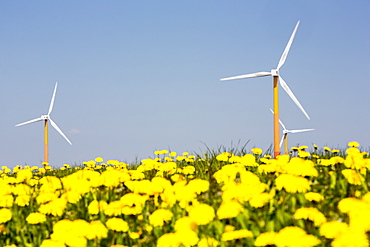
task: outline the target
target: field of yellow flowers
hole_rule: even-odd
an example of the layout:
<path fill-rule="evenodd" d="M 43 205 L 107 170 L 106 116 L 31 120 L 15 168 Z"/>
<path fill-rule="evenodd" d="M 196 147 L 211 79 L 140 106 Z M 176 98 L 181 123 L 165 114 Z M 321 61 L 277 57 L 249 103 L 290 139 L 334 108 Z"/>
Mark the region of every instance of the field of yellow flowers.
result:
<path fill-rule="evenodd" d="M 164 150 L 154 152 L 154 158 L 141 160 L 140 165 L 130 165 L 114 160 L 105 161 L 99 157 L 78 167 L 65 166 L 55 170 L 46 164 L 42 167 L 18 166 L 10 170 L 4 165 L 0 171 L 0 246 L 13 247 L 77 247 L 94 246 L 111 247 L 134 246 L 156 246 L 161 247 L 190 246 L 210 247 L 223 246 L 307 246 L 369 246 L 370 218 L 370 191 L 368 193 L 370 161 L 368 153 L 360 150 L 358 142 L 349 142 L 349 148 L 343 151 L 313 146 L 310 152 L 307 146 L 293 148 L 290 155 L 281 155 L 274 159 L 262 153 L 262 149 L 254 148 L 248 153 L 218 152 L 211 151 L 203 155 L 178 154 Z"/>

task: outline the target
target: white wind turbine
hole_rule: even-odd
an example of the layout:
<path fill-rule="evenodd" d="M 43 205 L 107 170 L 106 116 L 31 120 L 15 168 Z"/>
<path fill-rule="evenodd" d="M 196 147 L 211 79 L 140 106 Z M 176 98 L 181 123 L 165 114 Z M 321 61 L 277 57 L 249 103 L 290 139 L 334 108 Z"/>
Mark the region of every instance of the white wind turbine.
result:
<path fill-rule="evenodd" d="M 291 133 L 298 133 L 310 131 L 312 131 L 315 129 L 308 129 L 290 130 L 286 129 L 286 128 L 282 121 L 279 118 L 279 122 L 283 129 L 283 135 L 280 142 L 280 149 L 284 141 L 284 153 L 287 154 L 289 153 L 288 146 L 288 134 Z M 271 108 L 270 111 L 274 114 L 273 110 Z"/>
<path fill-rule="evenodd" d="M 19 126 L 29 124 L 34 122 L 43 121 L 44 121 L 44 162 L 48 163 L 48 122 L 50 122 L 52 126 L 56 129 L 58 133 L 60 133 L 71 146 L 72 144 L 70 141 L 61 130 L 57 125 L 50 117 L 53 107 L 57 88 L 57 84 L 56 82 L 55 86 L 51 101 L 47 115 L 42 115 L 41 117 L 28 121 L 16 125 L 14 126 Z"/>
<path fill-rule="evenodd" d="M 275 157 L 280 154 L 280 150 L 279 141 L 280 137 L 279 128 L 279 118 L 278 95 L 278 83 L 279 81 L 281 86 L 294 102 L 309 120 L 310 118 L 304 109 L 290 89 L 286 83 L 279 74 L 280 69 L 285 62 L 291 46 L 298 27 L 300 22 L 298 21 L 293 32 L 283 53 L 280 59 L 276 69 L 273 69 L 269 72 L 260 72 L 248 74 L 237 76 L 222 78 L 221 81 L 228 80 L 249 78 L 258 77 L 269 76 L 273 76 L 273 91 L 274 113 L 275 111 L 274 118 L 274 155 Z"/>

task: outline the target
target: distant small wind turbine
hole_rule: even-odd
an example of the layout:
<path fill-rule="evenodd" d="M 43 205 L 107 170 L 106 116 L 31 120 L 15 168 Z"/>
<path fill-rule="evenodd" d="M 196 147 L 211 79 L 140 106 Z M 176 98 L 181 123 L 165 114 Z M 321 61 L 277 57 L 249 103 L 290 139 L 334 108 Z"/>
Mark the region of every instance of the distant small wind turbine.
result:
<path fill-rule="evenodd" d="M 286 128 L 282 121 L 279 118 L 279 122 L 283 129 L 283 135 L 280 142 L 280 149 L 284 141 L 284 153 L 287 154 L 289 153 L 288 146 L 288 134 L 291 133 L 297 133 L 311 131 L 315 130 L 313 129 L 306 129 L 294 130 L 290 130 L 286 129 Z M 271 108 L 270 111 L 274 114 L 273 110 Z"/>
<path fill-rule="evenodd" d="M 57 84 L 56 82 L 55 86 L 51 101 L 47 115 L 42 115 L 41 117 L 28 121 L 15 125 L 16 127 L 19 126 L 29 124 L 34 122 L 43 121 L 44 121 L 44 162 L 48 163 L 48 123 L 50 120 L 51 125 L 61 134 L 70 145 L 73 145 L 70 141 L 60 129 L 57 125 L 50 117 L 53 107 L 57 88 Z"/>
<path fill-rule="evenodd" d="M 275 111 L 274 118 L 274 155 L 275 157 L 280 154 L 280 150 L 279 141 L 280 137 L 279 128 L 279 118 L 278 95 L 278 83 L 279 81 L 281 86 L 291 98 L 304 114 L 308 119 L 310 119 L 308 115 L 304 109 L 290 89 L 286 83 L 279 74 L 279 70 L 285 62 L 294 38 L 296 32 L 299 25 L 300 21 L 298 21 L 293 32 L 285 49 L 281 57 L 276 69 L 273 69 L 269 72 L 260 72 L 230 77 L 226 78 L 222 78 L 221 81 L 228 80 L 249 78 L 258 77 L 269 76 L 273 76 L 273 91 L 274 113 Z"/>

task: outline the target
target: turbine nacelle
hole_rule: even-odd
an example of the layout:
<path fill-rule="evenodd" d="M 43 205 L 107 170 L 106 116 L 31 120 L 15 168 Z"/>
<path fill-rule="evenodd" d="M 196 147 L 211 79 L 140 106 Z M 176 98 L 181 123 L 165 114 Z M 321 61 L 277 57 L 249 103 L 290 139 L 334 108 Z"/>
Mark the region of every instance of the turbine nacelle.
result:
<path fill-rule="evenodd" d="M 272 69 L 271 71 L 271 75 L 274 76 L 279 76 L 279 70 L 275 69 Z"/>
<path fill-rule="evenodd" d="M 40 117 L 44 120 L 46 120 L 50 119 L 49 115 L 43 115 Z"/>

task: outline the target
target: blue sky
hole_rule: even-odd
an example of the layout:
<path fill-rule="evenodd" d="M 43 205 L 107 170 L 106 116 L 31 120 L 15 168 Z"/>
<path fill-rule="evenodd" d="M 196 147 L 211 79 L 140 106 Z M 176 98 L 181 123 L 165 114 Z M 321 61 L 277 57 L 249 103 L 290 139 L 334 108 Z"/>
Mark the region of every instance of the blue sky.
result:
<path fill-rule="evenodd" d="M 272 106 L 272 78 L 268 77 L 221 82 L 219 78 L 261 71 L 269 71 L 276 67 L 297 21 L 301 21 L 288 57 L 280 73 L 312 119 L 308 120 L 280 87 L 280 117 L 288 129 L 314 128 L 315 131 L 289 135 L 289 145 L 313 145 L 344 148 L 349 141 L 357 140 L 365 150 L 370 147 L 369 115 L 370 41 L 370 2 L 365 0 L 353 1 L 260 1 L 0 1 L 0 109 L 2 117 L 0 124 L 0 164 L 10 166 L 21 164 L 40 165 L 43 158 L 43 127 L 41 122 L 19 127 L 13 126 L 47 113 L 55 82 L 58 86 L 52 118 L 72 142 L 72 147 L 52 128 L 49 135 L 49 158 L 51 165 L 74 164 L 100 156 L 106 159 L 117 159 L 128 162 L 149 157 L 155 150 L 168 149 L 178 152 L 205 152 L 207 147 L 214 149 L 220 146 L 230 147 L 247 143 L 247 148 L 259 147 L 266 150 L 273 141 L 273 117 L 269 110 Z"/>

